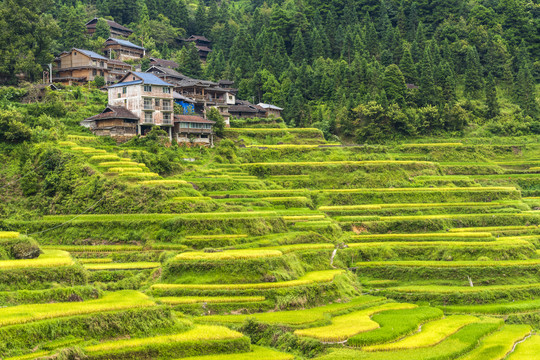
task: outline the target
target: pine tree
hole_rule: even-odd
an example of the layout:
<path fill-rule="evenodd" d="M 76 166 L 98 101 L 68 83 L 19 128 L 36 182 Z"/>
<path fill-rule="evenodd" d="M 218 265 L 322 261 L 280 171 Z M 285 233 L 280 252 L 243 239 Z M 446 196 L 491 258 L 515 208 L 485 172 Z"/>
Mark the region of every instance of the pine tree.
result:
<path fill-rule="evenodd" d="M 524 113 L 534 118 L 538 118 L 538 105 L 536 101 L 536 93 L 535 82 L 530 69 L 530 65 L 523 63 L 518 72 L 516 79 L 516 91 L 517 101 Z"/>
<path fill-rule="evenodd" d="M 177 59 L 176 59 L 180 66 L 179 71 L 189 76 L 195 77 L 200 76 L 202 70 L 201 67 L 201 63 L 197 48 L 193 42 L 190 42 L 186 47 L 182 48 Z"/>
<path fill-rule="evenodd" d="M 418 80 L 416 67 L 413 60 L 409 46 L 404 46 L 403 56 L 399 65 L 400 69 L 404 76 L 406 83 L 413 84 L 418 84 Z"/>
<path fill-rule="evenodd" d="M 484 86 L 482 76 L 483 71 L 479 59 L 478 54 L 474 46 L 470 46 L 467 51 L 466 60 L 465 83 L 465 94 L 469 97 L 476 98 L 480 97 L 482 91 Z"/>
<path fill-rule="evenodd" d="M 383 88 L 389 101 L 401 105 L 404 103 L 406 92 L 406 88 L 404 76 L 398 66 L 394 64 L 387 66 L 384 73 Z"/>
<path fill-rule="evenodd" d="M 456 85 L 456 76 L 448 62 L 446 60 L 442 60 L 440 68 L 440 86 L 442 93 L 442 97 L 445 102 L 449 104 L 453 104 L 457 100 Z"/>
<path fill-rule="evenodd" d="M 98 39 L 96 38 L 108 39 L 110 36 L 110 28 L 106 21 L 103 19 L 98 19 L 97 24 L 96 22 L 96 27 L 95 31 L 93 35 L 93 38 Z"/>
<path fill-rule="evenodd" d="M 293 61 L 297 63 L 301 63 L 303 59 L 305 59 L 307 56 L 306 48 L 303 37 L 302 32 L 299 28 L 298 30 L 293 41 L 293 45 L 291 57 Z"/>
<path fill-rule="evenodd" d="M 366 25 L 366 45 L 370 55 L 374 56 L 378 56 L 379 52 L 379 39 L 375 26 L 372 21 L 369 21 Z"/>
<path fill-rule="evenodd" d="M 436 89 L 434 79 L 434 67 L 433 62 L 431 58 L 431 52 L 428 45 L 425 50 L 420 66 L 419 92 L 421 104 L 425 105 L 429 104 L 434 105 L 436 104 Z"/>
<path fill-rule="evenodd" d="M 494 118 L 500 114 L 500 110 L 498 101 L 497 96 L 497 90 L 495 80 L 492 74 L 490 73 L 487 78 L 485 91 L 486 95 L 486 102 L 487 108 L 486 117 L 490 119 Z"/>

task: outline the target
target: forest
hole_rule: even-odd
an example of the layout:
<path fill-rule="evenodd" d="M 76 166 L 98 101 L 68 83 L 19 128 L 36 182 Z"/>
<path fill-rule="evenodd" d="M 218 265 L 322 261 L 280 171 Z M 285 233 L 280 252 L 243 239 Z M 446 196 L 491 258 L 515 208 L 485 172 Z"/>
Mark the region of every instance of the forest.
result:
<path fill-rule="evenodd" d="M 4 29 L 0 35 L 0 76 L 6 84 L 15 84 L 20 73 L 26 73 L 32 81 L 40 80 L 43 69 L 62 51 L 76 47 L 100 52 L 103 42 L 109 36 L 107 27 L 99 27 L 93 37 L 86 36 L 85 23 L 94 17 L 112 19 L 134 30 L 129 40 L 146 48 L 151 57 L 176 60 L 180 65 L 179 71 L 189 76 L 212 80 L 233 79 L 240 99 L 277 104 L 285 109 L 283 116 L 289 127 L 319 127 L 328 140 L 374 143 L 421 136 L 502 136 L 540 133 L 539 107 L 537 90 L 540 73 L 540 5 L 537 0 L 475 0 L 471 1 L 350 0 L 343 1 L 299 0 L 239 1 L 187 0 L 3 0 L 0 6 L 0 26 Z M 197 59 L 195 47 L 183 47 L 180 39 L 193 34 L 203 35 L 212 41 L 212 51 L 204 64 Z M 142 68 L 148 67 L 148 59 L 143 59 Z"/>

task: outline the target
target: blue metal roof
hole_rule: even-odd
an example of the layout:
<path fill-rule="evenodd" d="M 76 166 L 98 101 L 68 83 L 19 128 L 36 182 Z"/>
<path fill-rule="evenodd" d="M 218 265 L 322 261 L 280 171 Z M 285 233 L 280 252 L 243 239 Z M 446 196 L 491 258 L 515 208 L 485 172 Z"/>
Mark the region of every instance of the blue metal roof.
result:
<path fill-rule="evenodd" d="M 143 47 L 136 45 L 131 42 L 127 40 L 112 38 L 112 37 L 107 40 L 112 40 L 116 42 L 121 45 L 138 49 L 142 50 L 146 50 Z"/>
<path fill-rule="evenodd" d="M 131 73 L 141 78 L 144 84 L 153 85 L 167 86 L 171 86 L 172 87 L 173 85 L 166 82 L 161 79 L 155 75 L 151 73 L 139 72 L 133 72 L 135 71 L 131 72 Z"/>
<path fill-rule="evenodd" d="M 108 88 L 113 88 L 126 86 L 138 84 L 142 83 L 142 80 L 135 80 L 137 81 L 133 81 L 118 83 L 114 84 L 109 86 Z"/>
<path fill-rule="evenodd" d="M 104 60 L 108 60 L 107 58 L 92 51 L 83 49 L 74 48 L 74 50 L 78 51 L 83 54 L 92 58 L 94 58 Z"/>

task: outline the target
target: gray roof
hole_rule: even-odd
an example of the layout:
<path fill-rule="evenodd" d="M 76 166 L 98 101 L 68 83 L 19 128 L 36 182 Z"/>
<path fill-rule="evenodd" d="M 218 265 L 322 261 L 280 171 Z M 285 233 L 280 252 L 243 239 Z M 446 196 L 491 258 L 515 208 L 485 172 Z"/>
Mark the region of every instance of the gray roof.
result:
<path fill-rule="evenodd" d="M 130 72 L 141 78 L 144 84 L 152 85 L 169 86 L 173 86 L 173 85 L 164 81 L 152 73 L 136 72 Z"/>
<path fill-rule="evenodd" d="M 284 109 L 271 104 L 259 103 L 257 105 L 265 109 L 270 109 L 282 111 Z"/>
<path fill-rule="evenodd" d="M 113 88 L 127 86 L 131 85 L 140 84 L 144 82 L 141 80 L 137 80 L 135 81 L 131 81 L 118 83 L 108 86 L 108 88 Z"/>
<path fill-rule="evenodd" d="M 119 39 L 110 37 L 110 38 L 107 39 L 107 41 L 111 40 L 123 46 L 130 47 L 142 50 L 146 50 L 143 47 L 136 45 L 131 42 L 127 40 Z"/>
<path fill-rule="evenodd" d="M 188 77 L 177 71 L 173 69 L 156 65 L 152 65 L 146 72 L 148 73 L 152 73 L 151 69 L 154 69 L 160 72 L 172 77 L 176 77 L 182 79 L 187 79 Z"/>
<path fill-rule="evenodd" d="M 91 58 L 103 60 L 107 60 L 109 59 L 105 57 L 92 51 L 83 49 L 74 48 L 71 50 L 75 50 L 78 51 L 83 54 Z"/>
<path fill-rule="evenodd" d="M 194 100 L 190 98 L 180 94 L 177 92 L 173 91 L 173 97 L 174 99 L 181 100 L 185 102 L 191 103 L 195 103 L 195 100 Z"/>

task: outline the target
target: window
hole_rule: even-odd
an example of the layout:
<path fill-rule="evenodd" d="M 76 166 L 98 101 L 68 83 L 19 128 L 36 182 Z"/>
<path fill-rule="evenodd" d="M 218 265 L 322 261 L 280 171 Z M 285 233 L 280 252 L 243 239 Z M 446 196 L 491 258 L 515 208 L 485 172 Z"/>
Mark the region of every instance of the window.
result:
<path fill-rule="evenodd" d="M 100 63 L 100 67 L 104 67 L 104 63 L 102 60 Z"/>
<path fill-rule="evenodd" d="M 163 116 L 163 124 L 171 124 L 171 114 L 167 113 L 164 113 Z"/>
<path fill-rule="evenodd" d="M 153 109 L 152 104 L 152 99 L 146 98 L 144 100 L 144 108 L 145 110 L 149 110 Z"/>
<path fill-rule="evenodd" d="M 170 88 L 168 87 L 163 87 L 163 93 L 170 94 Z"/>
<path fill-rule="evenodd" d="M 163 100 L 163 110 L 166 111 L 170 111 L 172 110 L 171 103 L 171 102 L 167 100 Z"/>
<path fill-rule="evenodd" d="M 135 75 L 134 77 L 133 75 L 132 80 L 135 81 L 136 79 Z"/>
<path fill-rule="evenodd" d="M 152 89 L 151 85 L 144 85 L 144 91 L 147 92 L 151 92 L 152 90 Z"/>
<path fill-rule="evenodd" d="M 230 94 L 229 96 L 229 100 L 233 100 L 233 98 Z"/>
<path fill-rule="evenodd" d="M 123 87 L 122 89 L 122 93 L 125 94 L 127 93 L 127 87 Z"/>
<path fill-rule="evenodd" d="M 104 76 L 104 71 L 100 71 L 100 75 L 103 76 Z"/>
<path fill-rule="evenodd" d="M 155 99 L 155 106 L 158 107 L 160 106 L 160 99 Z"/>
<path fill-rule="evenodd" d="M 121 98 L 121 93 L 118 93 L 117 96 L 119 98 Z"/>
<path fill-rule="evenodd" d="M 144 114 L 146 115 L 145 116 L 144 118 L 146 123 L 153 123 L 153 117 L 152 112 L 148 112 Z"/>
<path fill-rule="evenodd" d="M 97 70 L 95 69 L 93 69 L 93 75 L 96 76 L 97 74 Z"/>

